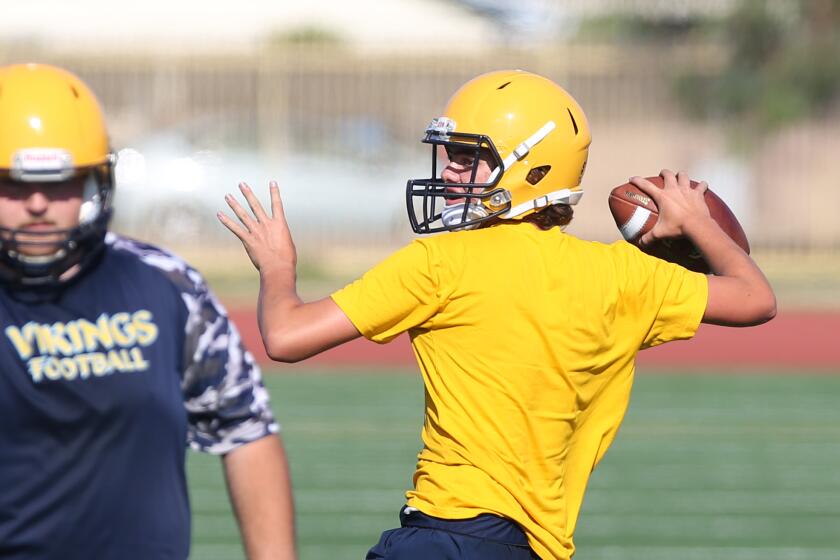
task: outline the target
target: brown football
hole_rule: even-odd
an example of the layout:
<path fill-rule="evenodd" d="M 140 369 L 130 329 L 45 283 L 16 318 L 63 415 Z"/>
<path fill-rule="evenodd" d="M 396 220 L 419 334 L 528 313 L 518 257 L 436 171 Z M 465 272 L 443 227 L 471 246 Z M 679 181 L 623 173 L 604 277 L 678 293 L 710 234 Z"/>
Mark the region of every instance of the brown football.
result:
<path fill-rule="evenodd" d="M 616 224 L 626 240 L 638 246 L 640 237 L 652 228 L 658 219 L 658 210 L 654 202 L 633 184 L 627 183 L 613 188 L 609 196 L 609 207 Z M 662 240 L 641 248 L 647 253 L 698 272 L 709 273 L 711 269 L 693 243 L 685 237 Z M 712 217 L 721 227 L 745 252 L 750 253 L 749 243 L 741 225 L 735 216 L 723 200 L 708 189 L 705 194 L 705 200 Z M 663 179 L 659 176 L 646 178 L 659 188 L 663 188 Z M 691 181 L 692 188 L 697 186 L 696 181 Z"/>

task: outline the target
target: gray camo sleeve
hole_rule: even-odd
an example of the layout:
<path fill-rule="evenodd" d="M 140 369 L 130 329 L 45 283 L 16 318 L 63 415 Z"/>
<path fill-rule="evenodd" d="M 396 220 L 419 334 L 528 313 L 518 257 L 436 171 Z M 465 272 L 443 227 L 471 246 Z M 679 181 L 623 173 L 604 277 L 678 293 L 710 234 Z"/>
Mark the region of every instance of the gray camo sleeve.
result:
<path fill-rule="evenodd" d="M 182 385 L 189 422 L 188 441 L 191 448 L 216 454 L 224 454 L 243 444 L 277 432 L 279 428 L 271 412 L 268 393 L 263 385 L 260 371 L 252 356 L 243 346 L 237 329 L 196 271 L 189 269 L 186 273 L 193 277 L 195 289 L 181 294 L 188 311 L 185 335 L 184 359 L 185 363 Z"/>
<path fill-rule="evenodd" d="M 109 232 L 105 241 L 116 250 L 131 253 L 148 265 L 160 270 L 171 282 L 185 304 L 186 314 L 181 384 L 188 421 L 187 441 L 191 448 L 216 454 L 224 454 L 241 445 L 280 431 L 271 411 L 268 394 L 262 382 L 260 371 L 251 354 L 245 350 L 237 330 L 199 272 L 178 257 L 158 247 Z"/>

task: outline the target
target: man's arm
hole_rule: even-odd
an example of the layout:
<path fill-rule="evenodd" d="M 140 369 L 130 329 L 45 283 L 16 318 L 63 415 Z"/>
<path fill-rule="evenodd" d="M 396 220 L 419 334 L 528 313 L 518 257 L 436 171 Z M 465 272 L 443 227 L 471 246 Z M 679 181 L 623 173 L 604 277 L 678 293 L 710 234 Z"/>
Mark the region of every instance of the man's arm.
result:
<path fill-rule="evenodd" d="M 223 456 L 223 464 L 230 498 L 239 526 L 247 557 L 251 560 L 295 560 L 294 511 L 288 465 L 282 443 L 279 437 L 271 435 L 239 447 Z"/>
<path fill-rule="evenodd" d="M 638 177 L 631 178 L 631 182 L 652 198 L 659 208 L 659 219 L 654 227 L 640 239 L 643 245 L 664 238 L 686 235 L 701 252 L 715 274 L 708 278 L 709 292 L 707 305 L 702 322 L 730 326 L 749 326 L 764 323 L 776 315 L 776 302 L 773 290 L 766 278 L 754 261 L 725 233 L 710 215 L 704 199 L 704 194 L 709 186 L 704 182 L 692 189 L 687 173 L 681 172 L 676 175 L 668 170 L 663 170 L 664 187 L 660 189 L 645 179 Z"/>
<path fill-rule="evenodd" d="M 274 360 L 285 362 L 296 362 L 362 335 L 330 297 L 305 304 L 296 292 L 296 250 L 286 221 L 277 183 L 271 182 L 270 189 L 272 215 L 268 216 L 250 188 L 244 183 L 240 184 L 240 189 L 254 215 L 249 214 L 231 195 L 226 195 L 226 201 L 242 224 L 237 223 L 223 213 L 218 214 L 219 220 L 241 240 L 252 262 L 260 274 L 260 291 L 258 303 L 258 321 L 266 352 Z"/>
<path fill-rule="evenodd" d="M 776 302 L 774 293 L 766 278 L 756 264 L 720 227 L 712 218 L 692 221 L 686 227 L 686 234 L 703 254 L 715 275 L 709 277 L 709 298 L 703 318 L 704 323 L 732 326 L 748 326 L 761 324 L 772 319 L 776 313 Z"/>

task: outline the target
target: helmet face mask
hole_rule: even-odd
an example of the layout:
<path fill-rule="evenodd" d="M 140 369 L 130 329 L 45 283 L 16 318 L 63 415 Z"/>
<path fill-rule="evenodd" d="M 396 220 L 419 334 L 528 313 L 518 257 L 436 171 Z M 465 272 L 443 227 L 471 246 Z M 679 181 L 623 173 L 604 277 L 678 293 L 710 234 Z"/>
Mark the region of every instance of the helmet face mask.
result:
<path fill-rule="evenodd" d="M 526 72 L 510 70 L 483 74 L 466 83 L 450 99 L 443 116 L 434 119 L 427 129 L 423 142 L 433 146 L 432 178 L 408 180 L 406 191 L 406 201 L 410 224 L 415 233 L 431 233 L 476 228 L 498 220 L 517 220 L 552 204 L 576 204 L 583 193 L 580 184 L 591 140 L 587 119 L 577 102 L 564 90 L 546 78 Z M 469 182 L 452 183 L 444 180 L 439 162 L 442 147 L 448 151 L 460 150 L 477 163 L 481 155 L 490 165 L 491 173 L 484 183 L 476 183 L 475 172 Z"/>
<path fill-rule="evenodd" d="M 491 139 L 484 135 L 452 132 L 449 122 L 442 127 L 440 123 L 447 119 L 434 119 L 427 129 L 423 143 L 432 145 L 432 173 L 430 178 L 409 180 L 406 189 L 408 215 L 413 230 L 417 233 L 431 233 L 474 228 L 503 214 L 510 209 L 510 201 L 502 188 L 495 188 L 501 175 L 496 171 L 502 165 L 502 161 Z M 471 172 L 469 181 L 455 184 L 444 181 L 440 174 L 455 158 L 463 158 L 468 161 Z M 483 159 L 488 162 L 492 172 L 487 182 L 476 183 L 479 162 Z"/>
<path fill-rule="evenodd" d="M 57 204 L 63 196 L 49 190 L 69 188 L 81 197 L 78 215 L 51 229 L 21 227 L 20 222 L 5 220 L 0 229 L 0 281 L 13 286 L 41 286 L 61 283 L 70 269 L 80 270 L 95 260 L 104 247 L 104 240 L 112 213 L 115 157 L 111 151 L 102 111 L 94 94 L 79 78 L 61 69 L 46 65 L 27 64 L 0 67 L 0 179 L 10 201 L 17 200 L 16 188 L 41 191 Z"/>

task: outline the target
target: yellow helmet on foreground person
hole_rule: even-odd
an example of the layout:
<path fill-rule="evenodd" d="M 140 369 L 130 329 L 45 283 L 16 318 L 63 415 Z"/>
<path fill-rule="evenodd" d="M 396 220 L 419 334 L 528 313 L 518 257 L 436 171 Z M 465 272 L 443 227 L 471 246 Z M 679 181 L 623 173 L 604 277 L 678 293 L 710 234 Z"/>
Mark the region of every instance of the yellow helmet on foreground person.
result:
<path fill-rule="evenodd" d="M 85 83 L 69 72 L 53 66 L 40 64 L 18 64 L 0 68 L 0 184 L 9 192 L 38 185 L 47 193 L 51 187 L 74 182 L 83 185 L 82 202 L 77 226 L 66 229 L 28 231 L 0 226 L 0 278 L 7 282 L 31 285 L 55 282 L 68 268 L 91 261 L 102 247 L 111 212 L 114 156 L 110 148 L 103 112 L 95 96 Z"/>
<path fill-rule="evenodd" d="M 547 206 L 555 204 L 576 204 L 582 195 L 580 182 L 586 164 L 591 137 L 588 122 L 581 108 L 571 95 L 548 78 L 518 70 L 506 70 L 483 74 L 466 83 L 451 98 L 442 116 L 433 120 L 427 129 L 423 142 L 433 146 L 432 178 L 409 180 L 406 191 L 408 213 L 412 228 L 417 233 L 430 233 L 447 230 L 471 229 L 494 219 L 520 219 Z M 475 165 L 472 182 L 459 185 L 468 192 L 449 192 L 440 175 L 453 151 L 461 153 L 468 151 L 476 161 L 481 157 L 487 158 L 493 171 L 487 183 L 475 183 Z M 446 200 L 462 199 L 463 203 L 447 204 Z"/>

